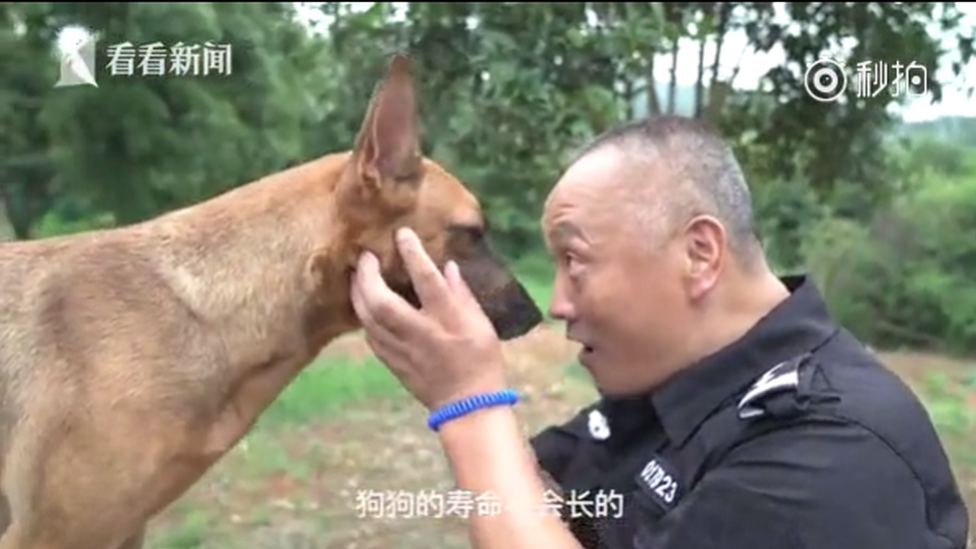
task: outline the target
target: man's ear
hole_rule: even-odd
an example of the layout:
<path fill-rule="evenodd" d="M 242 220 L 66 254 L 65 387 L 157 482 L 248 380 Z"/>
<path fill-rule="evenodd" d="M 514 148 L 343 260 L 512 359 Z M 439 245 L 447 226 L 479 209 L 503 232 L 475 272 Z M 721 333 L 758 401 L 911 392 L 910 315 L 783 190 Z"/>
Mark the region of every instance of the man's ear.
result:
<path fill-rule="evenodd" d="M 709 291 L 716 283 L 727 258 L 727 233 L 721 222 L 711 216 L 705 215 L 700 215 L 691 220 L 685 227 L 685 251 L 688 268 L 686 275 L 691 293 L 696 299 Z"/>
<path fill-rule="evenodd" d="M 376 189 L 384 182 L 415 182 L 419 174 L 421 156 L 420 152 L 418 112 L 409 59 L 405 55 L 396 54 L 393 58 L 388 75 L 377 87 L 361 127 L 354 149 L 354 157 L 360 181 Z"/>

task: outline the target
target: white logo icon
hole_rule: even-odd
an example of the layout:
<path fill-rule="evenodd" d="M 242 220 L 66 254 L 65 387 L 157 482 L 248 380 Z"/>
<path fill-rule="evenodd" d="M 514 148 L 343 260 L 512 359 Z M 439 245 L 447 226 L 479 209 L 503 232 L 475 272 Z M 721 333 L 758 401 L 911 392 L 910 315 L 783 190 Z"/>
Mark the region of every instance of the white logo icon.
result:
<path fill-rule="evenodd" d="M 848 84 L 848 80 L 843 64 L 828 58 L 822 58 L 809 66 L 805 72 L 803 78 L 804 87 L 808 95 L 816 101 L 826 103 L 838 100 L 846 91 Z"/>
<path fill-rule="evenodd" d="M 768 396 L 782 391 L 795 390 L 799 384 L 799 368 L 805 357 L 780 363 L 763 374 L 749 389 L 739 402 L 738 406 L 740 419 L 746 419 L 760 417 L 766 412 L 760 407 L 754 407 L 749 405 Z"/>
<path fill-rule="evenodd" d="M 598 410 L 594 409 L 590 413 L 588 417 L 588 427 L 590 434 L 594 439 L 601 440 L 606 440 L 610 435 L 610 430 L 607 418 Z"/>
<path fill-rule="evenodd" d="M 83 85 L 98 87 L 95 76 L 96 68 L 95 60 L 96 56 L 95 45 L 98 39 L 94 34 L 83 29 L 72 27 L 66 27 L 58 37 L 58 47 L 60 51 L 60 72 L 59 79 L 53 87 L 65 87 Z"/>

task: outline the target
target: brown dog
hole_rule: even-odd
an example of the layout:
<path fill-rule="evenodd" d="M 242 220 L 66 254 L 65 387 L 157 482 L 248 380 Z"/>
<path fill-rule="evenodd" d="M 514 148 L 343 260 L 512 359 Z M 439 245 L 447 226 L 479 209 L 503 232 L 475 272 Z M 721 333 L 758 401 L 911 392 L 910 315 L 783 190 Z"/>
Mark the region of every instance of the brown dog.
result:
<path fill-rule="evenodd" d="M 349 300 L 349 275 L 359 253 L 369 249 L 379 257 L 389 284 L 416 303 L 393 243 L 394 229 L 412 226 L 438 264 L 454 258 L 503 339 L 519 337 L 541 321 L 541 313 L 507 269 L 488 251 L 482 240 L 485 223 L 477 200 L 452 174 L 420 154 L 414 90 L 406 58 L 397 56 L 371 103 L 353 150 L 331 155 L 264 178 L 197 205 L 133 226 L 65 237 L 0 244 L 0 461 L 4 505 L 0 510 L 0 549 L 134 549 L 141 546 L 145 522 L 183 493 L 246 434 L 259 415 L 328 342 L 359 327 Z"/>

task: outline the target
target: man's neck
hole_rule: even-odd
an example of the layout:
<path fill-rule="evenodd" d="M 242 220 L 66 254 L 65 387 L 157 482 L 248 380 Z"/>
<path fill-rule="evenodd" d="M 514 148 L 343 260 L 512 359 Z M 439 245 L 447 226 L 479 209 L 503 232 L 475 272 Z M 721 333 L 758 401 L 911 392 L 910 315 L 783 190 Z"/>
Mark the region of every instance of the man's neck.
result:
<path fill-rule="evenodd" d="M 713 304 L 717 309 L 702 315 L 700 327 L 695 330 L 697 337 L 690 342 L 684 362 L 689 365 L 715 353 L 741 339 L 761 320 L 791 295 L 789 290 L 773 273 L 768 271 L 759 277 L 741 278 L 737 280 L 730 280 Z"/>
<path fill-rule="evenodd" d="M 639 393 L 659 387 L 680 371 L 718 352 L 741 339 L 775 308 L 791 295 L 788 289 L 771 271 L 763 275 L 741 276 L 737 280 L 731 276 L 713 297 L 708 310 L 701 311 L 696 318 L 686 319 L 689 326 L 688 335 L 681 348 L 675 349 L 665 357 L 661 352 L 655 353 L 656 361 L 644 372 L 645 378 L 635 379 L 635 387 L 644 387 Z M 603 395 L 607 397 L 619 398 L 624 395 Z"/>

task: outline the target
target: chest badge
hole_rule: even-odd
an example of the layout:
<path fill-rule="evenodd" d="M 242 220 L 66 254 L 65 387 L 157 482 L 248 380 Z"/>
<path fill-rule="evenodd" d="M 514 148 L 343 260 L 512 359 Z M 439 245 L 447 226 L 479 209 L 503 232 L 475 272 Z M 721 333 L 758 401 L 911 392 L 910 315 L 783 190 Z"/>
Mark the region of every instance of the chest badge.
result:
<path fill-rule="evenodd" d="M 676 503 L 681 494 L 681 486 L 675 471 L 665 459 L 659 456 L 654 456 L 642 469 L 638 476 L 638 484 L 642 492 L 659 505 L 666 509 L 671 509 Z"/>

